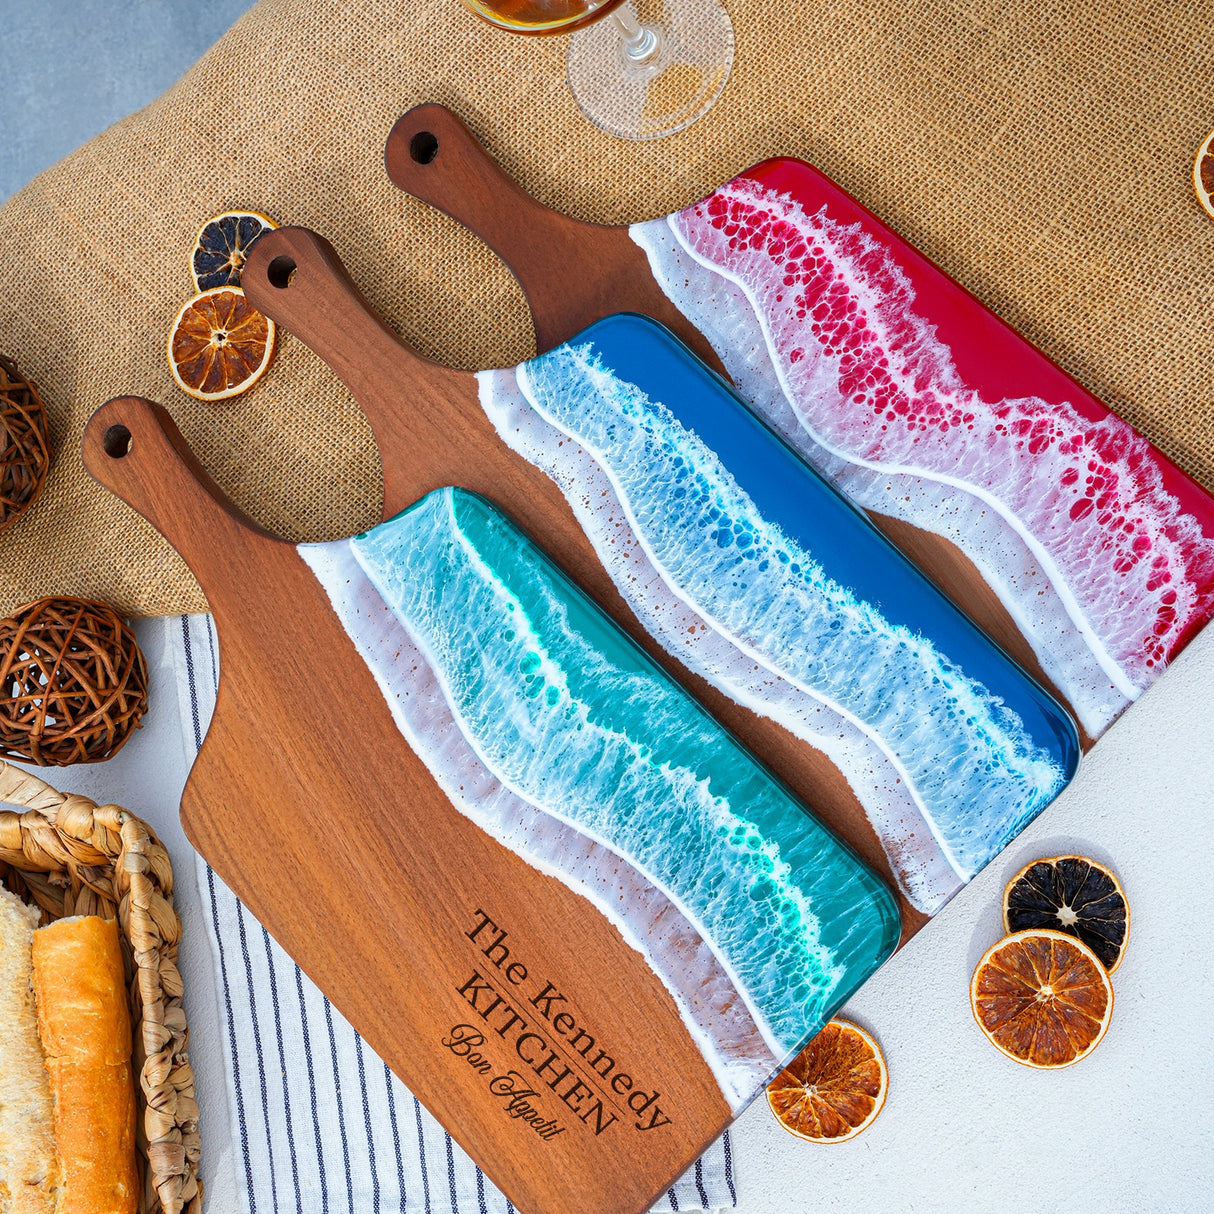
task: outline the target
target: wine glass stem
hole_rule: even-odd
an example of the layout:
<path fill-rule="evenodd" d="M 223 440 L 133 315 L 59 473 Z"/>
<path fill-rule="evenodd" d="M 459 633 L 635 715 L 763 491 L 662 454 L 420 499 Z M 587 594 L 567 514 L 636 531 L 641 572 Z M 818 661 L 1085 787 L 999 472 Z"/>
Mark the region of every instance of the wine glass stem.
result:
<path fill-rule="evenodd" d="M 611 18 L 615 23 L 621 34 L 625 53 L 629 59 L 639 63 L 652 58 L 659 50 L 660 40 L 658 31 L 651 27 L 641 25 L 628 5 L 611 13 Z"/>

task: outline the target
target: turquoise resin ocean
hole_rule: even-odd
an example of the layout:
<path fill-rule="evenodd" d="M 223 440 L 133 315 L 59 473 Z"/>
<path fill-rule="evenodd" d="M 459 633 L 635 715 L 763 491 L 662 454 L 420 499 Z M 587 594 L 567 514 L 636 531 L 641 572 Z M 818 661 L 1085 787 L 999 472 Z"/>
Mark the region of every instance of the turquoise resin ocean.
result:
<path fill-rule="evenodd" d="M 932 914 L 1040 812 L 1074 774 L 1079 756 L 1077 732 L 1067 713 L 928 582 L 855 507 L 834 490 L 663 327 L 640 316 L 620 315 L 598 322 L 564 345 L 515 369 L 479 373 L 481 403 L 503 441 L 554 479 L 626 601 L 649 631 L 678 659 L 734 700 L 777 722 L 833 760 L 861 802 L 908 900 Z"/>
<path fill-rule="evenodd" d="M 353 541 L 300 547 L 364 660 L 372 670 L 401 730 L 458 809 L 523 858 L 590 899 L 644 956 L 671 994 L 733 1108 L 741 1107 L 776 1066 L 811 1036 L 894 949 L 899 935 L 898 907 L 886 887 L 489 503 L 466 490 L 442 489 Z"/>

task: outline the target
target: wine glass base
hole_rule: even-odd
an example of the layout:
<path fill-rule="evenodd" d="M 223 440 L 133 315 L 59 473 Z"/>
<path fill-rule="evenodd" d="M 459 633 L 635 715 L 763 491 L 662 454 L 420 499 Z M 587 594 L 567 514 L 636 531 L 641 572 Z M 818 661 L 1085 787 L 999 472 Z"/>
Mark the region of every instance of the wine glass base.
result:
<path fill-rule="evenodd" d="M 650 54 L 637 59 L 629 55 L 625 35 L 614 13 L 570 37 L 566 79 L 585 116 L 596 126 L 617 137 L 636 140 L 660 138 L 688 128 L 714 104 L 729 79 L 734 55 L 734 33 L 730 17 L 718 0 L 666 0 L 660 5 L 641 4 L 639 19 L 633 0 L 625 0 L 619 11 L 628 25 L 638 20 L 657 40 Z M 657 14 L 652 21 L 647 14 L 651 6 Z"/>

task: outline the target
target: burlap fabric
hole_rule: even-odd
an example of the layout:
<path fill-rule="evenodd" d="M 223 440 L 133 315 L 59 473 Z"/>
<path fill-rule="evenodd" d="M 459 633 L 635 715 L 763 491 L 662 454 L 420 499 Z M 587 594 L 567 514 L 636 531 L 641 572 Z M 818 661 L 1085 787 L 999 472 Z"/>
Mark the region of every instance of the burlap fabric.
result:
<path fill-rule="evenodd" d="M 301 344 L 287 337 L 266 380 L 234 404 L 195 403 L 175 389 L 164 359 L 165 330 L 191 289 L 187 260 L 199 222 L 226 207 L 249 206 L 326 233 L 372 301 L 422 351 L 464 368 L 509 364 L 532 352 L 530 321 L 520 292 L 499 261 L 451 220 L 395 191 L 382 171 L 383 140 L 398 114 L 423 99 L 455 108 L 525 189 L 582 218 L 621 223 L 673 211 L 765 156 L 792 153 L 816 164 L 1011 322 L 1208 486 L 1214 485 L 1214 225 L 1196 205 L 1189 179 L 1192 153 L 1214 123 L 1214 46 L 1208 5 L 1100 0 L 1023 4 L 1010 0 L 728 0 L 738 36 L 735 74 L 711 115 L 679 136 L 642 145 L 613 140 L 585 122 L 564 85 L 565 40 L 512 37 L 483 25 L 450 0 L 263 0 L 169 92 L 50 170 L 0 208 L 0 347 L 45 389 L 57 454 L 43 501 L 0 539 L 0 611 L 52 592 L 104 599 L 135 615 L 203 608 L 198 588 L 169 545 L 82 472 L 77 447 L 89 413 L 112 394 L 140 393 L 167 404 L 206 467 L 244 510 L 273 530 L 296 539 L 338 538 L 374 521 L 381 481 L 369 430 L 346 391 Z"/>

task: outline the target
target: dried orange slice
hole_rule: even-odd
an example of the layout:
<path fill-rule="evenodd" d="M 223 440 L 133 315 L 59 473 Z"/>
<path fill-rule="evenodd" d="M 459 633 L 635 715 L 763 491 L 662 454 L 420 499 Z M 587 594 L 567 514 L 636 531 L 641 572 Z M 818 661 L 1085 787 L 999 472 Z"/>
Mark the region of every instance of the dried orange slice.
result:
<path fill-rule="evenodd" d="M 183 391 L 200 400 L 213 401 L 230 398 L 246 391 L 263 376 L 273 355 L 277 329 L 272 321 L 253 308 L 239 288 L 221 287 L 202 292 L 188 301 L 179 311 L 170 330 L 167 343 L 168 362 L 174 378 Z"/>
<path fill-rule="evenodd" d="M 1198 201 L 1207 213 L 1214 217 L 1214 132 L 1211 133 L 1199 148 L 1195 158 L 1193 170 L 1193 182 Z"/>
<path fill-rule="evenodd" d="M 241 275 L 249 250 L 264 233 L 277 227 L 277 223 L 269 217 L 255 211 L 227 211 L 209 220 L 199 231 L 191 257 L 191 264 L 196 290 L 200 292 L 222 286 L 240 287 Z"/>
<path fill-rule="evenodd" d="M 1062 931 L 1079 939 L 1094 951 L 1110 974 L 1119 967 L 1128 939 L 1130 922 L 1129 907 L 1117 878 L 1109 869 L 1090 859 L 1079 856 L 1062 856 L 1038 860 L 1026 866 L 1010 881 L 1005 890 L 1003 908 L 1005 929 L 1010 933 L 1031 929 L 1045 928 Z"/>
<path fill-rule="evenodd" d="M 888 1089 L 888 1075 L 883 1055 L 875 1040 L 861 1028 L 847 1021 L 836 1019 L 831 1021 L 767 1087 L 767 1099 L 774 1115 L 785 1129 L 808 1142 L 835 1143 L 852 1139 L 870 1125 L 882 1109 Z"/>
<path fill-rule="evenodd" d="M 1057 930 L 1030 930 L 1006 937 L 990 948 L 976 967 L 971 983 L 971 1006 L 978 1025 L 997 1048 L 1015 1061 L 1037 1068 L 1058 1068 L 1074 1064 L 1092 1051 L 1106 1033 L 1113 1009 L 1113 990 L 1106 970 L 1095 953 L 1078 939 Z"/>

